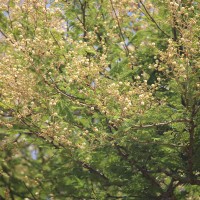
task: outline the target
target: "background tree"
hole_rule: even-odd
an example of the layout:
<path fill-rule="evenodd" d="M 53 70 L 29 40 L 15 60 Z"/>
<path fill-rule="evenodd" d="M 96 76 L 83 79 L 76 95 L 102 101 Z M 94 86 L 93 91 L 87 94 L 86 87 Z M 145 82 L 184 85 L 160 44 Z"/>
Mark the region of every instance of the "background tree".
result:
<path fill-rule="evenodd" d="M 37 1 L 33 0 L 20 2 L 13 0 L 1 2 L 0 29 L 1 34 L 0 93 L 1 124 L 0 135 L 1 139 L 0 194 L 0 199 L 125 199 L 198 199 L 200 192 L 200 182 L 199 173 L 200 166 L 199 153 L 200 131 L 199 122 L 200 118 L 199 109 L 200 104 L 199 91 L 200 84 L 199 77 L 199 2 L 186 0 L 172 1 L 147 0 L 131 2 L 127 0 L 120 1 L 108 0 Z"/>

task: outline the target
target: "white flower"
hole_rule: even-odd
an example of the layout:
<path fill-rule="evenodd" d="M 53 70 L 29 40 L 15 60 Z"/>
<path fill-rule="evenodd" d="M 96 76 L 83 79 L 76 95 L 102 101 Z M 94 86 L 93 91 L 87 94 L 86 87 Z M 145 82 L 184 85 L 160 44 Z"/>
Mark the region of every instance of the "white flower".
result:
<path fill-rule="evenodd" d="M 142 100 L 141 105 L 145 105 L 144 100 L 143 102 Z"/>

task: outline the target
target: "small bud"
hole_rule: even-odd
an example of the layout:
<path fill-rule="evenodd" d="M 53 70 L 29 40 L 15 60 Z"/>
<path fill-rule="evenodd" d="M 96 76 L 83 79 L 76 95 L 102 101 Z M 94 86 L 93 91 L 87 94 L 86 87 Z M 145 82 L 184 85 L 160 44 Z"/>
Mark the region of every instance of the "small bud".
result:
<path fill-rule="evenodd" d="M 89 108 L 92 110 L 94 110 L 94 107 Z"/>
<path fill-rule="evenodd" d="M 136 79 L 139 80 L 140 80 L 140 76 L 137 76 Z"/>
<path fill-rule="evenodd" d="M 144 100 L 143 102 L 142 100 L 141 105 L 145 105 Z"/>

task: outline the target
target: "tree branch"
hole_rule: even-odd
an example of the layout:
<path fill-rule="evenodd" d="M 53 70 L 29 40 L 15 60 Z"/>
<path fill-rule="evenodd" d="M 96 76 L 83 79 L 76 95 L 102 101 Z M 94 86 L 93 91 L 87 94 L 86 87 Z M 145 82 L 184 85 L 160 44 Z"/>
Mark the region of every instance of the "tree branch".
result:
<path fill-rule="evenodd" d="M 110 0 L 111 5 L 116 18 L 117 23 L 120 33 L 120 35 L 124 43 L 125 51 L 126 49 L 126 53 L 127 57 L 129 54 L 129 50 L 125 41 L 124 34 L 123 36 L 122 28 L 121 28 L 119 20 L 115 9 L 113 4 L 112 0 Z"/>
<path fill-rule="evenodd" d="M 79 160 L 77 162 L 80 164 L 82 164 L 80 165 L 87 169 L 92 173 L 97 175 L 104 179 L 104 180 L 109 181 L 109 180 L 103 173 L 98 170 L 94 168 L 90 165 L 89 164 Z"/>
<path fill-rule="evenodd" d="M 151 176 L 148 172 L 145 166 L 142 167 L 138 165 L 136 160 L 132 158 L 130 160 L 129 158 L 129 154 L 126 152 L 125 151 L 124 147 L 121 146 L 116 143 L 115 144 L 115 148 L 117 149 L 118 153 L 123 159 L 127 161 L 132 165 L 136 167 L 136 169 L 138 169 L 144 177 L 145 178 L 148 180 L 149 180 L 149 182 L 161 191 L 162 191 L 162 188 L 161 187 L 154 177 Z"/>
<path fill-rule="evenodd" d="M 143 2 L 140 0 L 139 1 L 143 7 L 146 13 L 150 19 L 162 33 L 168 37 L 171 38 L 171 36 L 167 34 L 164 30 L 163 31 L 155 20 L 150 14 Z"/>
<path fill-rule="evenodd" d="M 190 120 L 188 119 L 180 119 L 176 120 L 173 120 L 164 122 L 151 124 L 143 125 L 144 124 L 139 125 L 135 125 L 129 128 L 132 129 L 136 130 L 139 129 L 143 129 L 147 128 L 156 127 L 160 126 L 167 125 L 174 123 L 185 123 L 183 122 L 188 123 L 190 123 Z"/>

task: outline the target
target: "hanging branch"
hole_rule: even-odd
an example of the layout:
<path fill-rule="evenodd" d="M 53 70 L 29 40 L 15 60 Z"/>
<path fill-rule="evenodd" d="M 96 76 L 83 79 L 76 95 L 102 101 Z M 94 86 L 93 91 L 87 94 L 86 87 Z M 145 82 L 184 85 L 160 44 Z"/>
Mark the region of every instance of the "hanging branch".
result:
<path fill-rule="evenodd" d="M 150 19 L 162 33 L 168 37 L 171 38 L 171 36 L 169 35 L 162 29 L 161 28 L 155 20 L 150 14 L 143 2 L 140 0 L 139 1 L 143 7 L 146 13 Z"/>
<path fill-rule="evenodd" d="M 112 0 L 110 0 L 110 1 L 112 8 L 113 12 L 114 12 L 117 23 L 120 33 L 120 35 L 124 43 L 124 45 L 127 57 L 129 54 L 129 50 L 126 43 L 124 35 L 122 31 L 122 28 L 121 28 L 119 20 L 115 9 L 113 4 Z"/>

